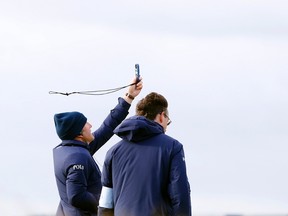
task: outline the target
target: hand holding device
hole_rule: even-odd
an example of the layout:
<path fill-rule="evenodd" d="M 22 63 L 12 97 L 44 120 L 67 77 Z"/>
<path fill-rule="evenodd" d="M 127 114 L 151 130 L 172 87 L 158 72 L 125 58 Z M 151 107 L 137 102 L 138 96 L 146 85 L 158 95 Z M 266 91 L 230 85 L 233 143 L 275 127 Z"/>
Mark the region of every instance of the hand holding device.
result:
<path fill-rule="evenodd" d="M 135 70 L 136 82 L 138 83 L 140 80 L 140 69 L 139 64 L 135 64 Z"/>

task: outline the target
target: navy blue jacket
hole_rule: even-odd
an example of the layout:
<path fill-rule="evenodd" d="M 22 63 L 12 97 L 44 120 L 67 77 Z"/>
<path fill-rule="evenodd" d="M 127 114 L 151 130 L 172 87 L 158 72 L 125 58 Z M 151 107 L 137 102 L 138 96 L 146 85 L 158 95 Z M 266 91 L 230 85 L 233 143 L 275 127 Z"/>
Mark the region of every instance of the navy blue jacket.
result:
<path fill-rule="evenodd" d="M 106 187 L 113 188 L 114 206 L 114 215 L 119 216 L 181 216 L 191 216 L 190 187 L 187 176 L 183 147 L 181 143 L 169 136 L 165 135 L 163 127 L 155 121 L 151 121 L 141 116 L 134 116 L 123 121 L 113 132 L 123 139 L 111 148 L 107 153 L 103 167 L 102 178 L 102 184 Z"/>
<path fill-rule="evenodd" d="M 57 185 L 60 197 L 61 198 L 56 215 L 59 216 L 88 216 L 97 215 L 97 209 L 102 186 L 101 181 L 101 173 L 92 155 L 114 135 L 113 130 L 127 117 L 130 104 L 126 102 L 123 98 L 118 98 L 118 104 L 110 113 L 99 128 L 93 134 L 95 138 L 89 145 L 80 141 L 72 140 L 63 140 L 62 143 L 53 149 L 54 167 Z"/>

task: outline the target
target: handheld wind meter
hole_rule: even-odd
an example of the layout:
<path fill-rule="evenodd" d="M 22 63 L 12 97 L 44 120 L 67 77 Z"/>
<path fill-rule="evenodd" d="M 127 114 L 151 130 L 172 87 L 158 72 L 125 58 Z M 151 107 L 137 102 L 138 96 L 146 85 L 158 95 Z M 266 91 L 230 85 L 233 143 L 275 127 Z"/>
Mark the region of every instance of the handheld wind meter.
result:
<path fill-rule="evenodd" d="M 140 80 L 140 71 L 139 64 L 135 64 L 135 71 L 136 81 L 139 82 Z"/>

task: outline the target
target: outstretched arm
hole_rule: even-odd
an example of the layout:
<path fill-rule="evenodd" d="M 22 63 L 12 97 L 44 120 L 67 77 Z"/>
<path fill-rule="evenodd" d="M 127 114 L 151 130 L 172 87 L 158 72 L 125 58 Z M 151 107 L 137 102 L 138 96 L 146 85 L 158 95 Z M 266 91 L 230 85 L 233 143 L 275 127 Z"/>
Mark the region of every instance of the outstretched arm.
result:
<path fill-rule="evenodd" d="M 109 114 L 103 122 L 101 126 L 95 131 L 94 130 L 93 134 L 95 138 L 89 145 L 90 149 L 90 152 L 92 155 L 100 148 L 114 135 L 113 130 L 125 119 L 129 112 L 128 111 L 134 98 L 139 95 L 143 87 L 143 84 L 141 79 L 137 84 L 133 85 L 128 88 L 128 91 L 124 97 L 118 99 L 119 102 L 114 109 L 111 110 Z M 136 83 L 136 78 L 134 78 L 132 83 Z"/>

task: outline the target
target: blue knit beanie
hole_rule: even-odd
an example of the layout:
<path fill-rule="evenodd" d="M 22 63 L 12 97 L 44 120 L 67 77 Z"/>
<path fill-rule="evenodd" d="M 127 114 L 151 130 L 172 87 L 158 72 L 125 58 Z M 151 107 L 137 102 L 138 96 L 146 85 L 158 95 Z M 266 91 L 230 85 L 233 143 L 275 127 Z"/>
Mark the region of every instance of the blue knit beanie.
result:
<path fill-rule="evenodd" d="M 78 112 L 66 112 L 62 113 L 56 114 L 54 116 L 54 121 L 56 129 L 58 135 L 61 140 L 72 140 L 78 135 L 79 135 L 87 121 L 87 119 L 82 113 Z"/>

